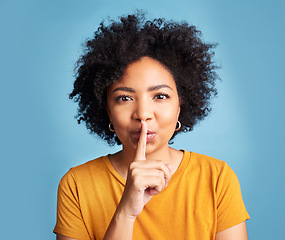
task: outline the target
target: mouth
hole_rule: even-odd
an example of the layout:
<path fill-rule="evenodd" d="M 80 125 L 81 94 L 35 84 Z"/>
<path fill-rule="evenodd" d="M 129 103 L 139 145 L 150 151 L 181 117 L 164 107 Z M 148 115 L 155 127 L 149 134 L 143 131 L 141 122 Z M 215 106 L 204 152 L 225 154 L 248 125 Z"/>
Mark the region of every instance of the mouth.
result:
<path fill-rule="evenodd" d="M 137 141 L 138 141 L 140 136 L 141 130 L 139 129 L 137 130 L 135 130 L 131 132 L 131 134 L 132 138 L 136 140 Z M 157 133 L 149 129 L 147 131 L 147 143 L 152 139 L 155 137 L 156 134 Z"/>

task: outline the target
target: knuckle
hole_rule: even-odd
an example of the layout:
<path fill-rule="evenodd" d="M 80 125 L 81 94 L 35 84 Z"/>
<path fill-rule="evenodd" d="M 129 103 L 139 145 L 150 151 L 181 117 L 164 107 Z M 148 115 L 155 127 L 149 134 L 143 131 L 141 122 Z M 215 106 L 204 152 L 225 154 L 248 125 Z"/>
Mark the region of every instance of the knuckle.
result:
<path fill-rule="evenodd" d="M 158 164 L 162 166 L 163 164 L 164 166 L 164 162 L 161 160 L 156 161 L 158 162 Z"/>
<path fill-rule="evenodd" d="M 163 184 L 164 187 L 165 182 L 165 178 L 163 176 L 161 179 L 161 183 Z"/>
<path fill-rule="evenodd" d="M 135 179 L 133 179 L 133 184 L 136 186 L 138 186 L 138 181 L 135 177 Z"/>
<path fill-rule="evenodd" d="M 132 182 L 133 182 L 133 185 L 137 188 L 141 188 L 142 184 L 142 181 L 140 179 L 136 178 L 134 178 Z"/>
<path fill-rule="evenodd" d="M 162 186 L 164 182 L 164 178 L 160 177 L 157 177 L 157 181 L 156 179 L 157 183 L 157 185 L 161 186 L 161 184 Z"/>
<path fill-rule="evenodd" d="M 161 171 L 159 171 L 159 176 L 162 178 L 164 178 L 165 174 Z"/>
<path fill-rule="evenodd" d="M 134 179 L 132 180 L 136 179 L 137 176 L 136 171 L 135 169 L 130 171 L 130 175 L 131 179 Z"/>
<path fill-rule="evenodd" d="M 138 168 L 133 168 L 132 170 L 132 174 L 133 176 L 137 176 L 139 172 Z"/>
<path fill-rule="evenodd" d="M 129 167 L 130 171 L 131 170 L 135 169 L 137 165 L 136 162 L 132 162 Z"/>
<path fill-rule="evenodd" d="M 164 170 L 162 171 L 165 171 L 165 167 L 166 167 L 165 163 L 161 160 L 160 159 L 158 163 L 160 168 Z"/>
<path fill-rule="evenodd" d="M 162 185 L 158 185 L 157 188 L 158 191 L 161 192 L 163 188 Z"/>

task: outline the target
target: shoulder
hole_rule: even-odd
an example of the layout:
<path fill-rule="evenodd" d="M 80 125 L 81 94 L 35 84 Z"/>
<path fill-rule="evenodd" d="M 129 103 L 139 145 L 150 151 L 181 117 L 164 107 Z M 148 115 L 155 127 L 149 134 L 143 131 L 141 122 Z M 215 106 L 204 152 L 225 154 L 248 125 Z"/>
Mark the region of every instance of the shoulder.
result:
<path fill-rule="evenodd" d="M 189 169 L 188 174 L 191 178 L 193 184 L 198 189 L 196 193 L 200 191 L 202 197 L 207 196 L 210 200 L 213 195 L 215 209 L 217 217 L 217 232 L 221 231 L 236 225 L 248 219 L 249 217 L 243 202 L 241 191 L 238 179 L 236 175 L 226 162 L 206 155 L 191 152 L 189 160 Z M 210 192 L 210 195 L 205 195 Z"/>
<path fill-rule="evenodd" d="M 63 183 L 63 182 L 68 183 L 72 182 L 83 181 L 88 178 L 89 180 L 91 177 L 95 177 L 103 173 L 106 169 L 106 163 L 108 160 L 108 156 L 101 156 L 101 157 L 94 159 L 82 164 L 75 167 L 70 168 L 68 172 L 63 176 L 60 182 Z"/>
<path fill-rule="evenodd" d="M 208 168 L 210 169 L 219 171 L 227 166 L 227 164 L 226 162 L 213 157 L 208 156 L 206 155 L 193 152 L 190 152 L 190 160 L 191 164 L 195 166 L 199 166 L 204 168 Z"/>
<path fill-rule="evenodd" d="M 82 164 L 75 167 L 71 168 L 72 171 L 78 174 L 81 173 L 85 173 L 89 171 L 92 171 L 96 169 L 101 169 L 106 167 L 106 161 L 108 161 L 108 155 L 104 156 L 102 156 L 92 160 L 86 162 Z"/>
<path fill-rule="evenodd" d="M 210 178 L 213 185 L 214 185 L 217 192 L 222 192 L 226 190 L 231 186 L 232 189 L 236 189 L 233 191 L 240 191 L 240 187 L 238 179 L 235 173 L 226 162 L 206 155 L 191 152 L 190 160 L 190 164 L 192 172 L 193 173 L 197 172 L 195 173 L 199 174 L 200 179 L 204 178 L 209 180 Z"/>
<path fill-rule="evenodd" d="M 191 175 L 195 175 L 201 177 L 203 176 L 208 179 L 211 178 L 213 182 L 220 181 L 218 180 L 222 177 L 230 178 L 236 178 L 236 176 L 234 172 L 225 161 L 220 160 L 216 158 L 212 157 L 206 155 L 193 152 L 190 152 L 190 155 L 188 152 L 189 158 L 189 165 L 188 169 L 191 173 Z"/>

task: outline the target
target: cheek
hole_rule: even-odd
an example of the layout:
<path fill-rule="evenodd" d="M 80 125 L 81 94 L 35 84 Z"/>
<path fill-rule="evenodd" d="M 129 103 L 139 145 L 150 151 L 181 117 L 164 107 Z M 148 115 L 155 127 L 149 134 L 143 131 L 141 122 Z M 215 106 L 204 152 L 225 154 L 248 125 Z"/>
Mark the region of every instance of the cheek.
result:
<path fill-rule="evenodd" d="M 110 111 L 112 120 L 112 122 L 114 126 L 118 130 L 127 126 L 128 126 L 129 122 L 129 115 L 128 111 L 124 111 L 122 108 L 118 109 L 115 108 Z"/>
<path fill-rule="evenodd" d="M 179 110 L 179 106 L 175 105 L 171 105 L 164 108 L 160 108 L 159 111 L 159 116 L 158 116 L 162 124 L 163 122 L 166 125 L 171 125 L 169 124 L 176 126 L 177 120 L 178 122 Z"/>
<path fill-rule="evenodd" d="M 126 132 L 125 130 L 127 126 L 126 122 L 126 118 L 124 122 L 124 118 L 120 115 L 116 114 L 117 115 L 113 115 L 112 122 L 112 123 L 114 127 L 116 136 L 120 139 L 121 142 L 124 142 L 124 140 L 126 137 Z"/>

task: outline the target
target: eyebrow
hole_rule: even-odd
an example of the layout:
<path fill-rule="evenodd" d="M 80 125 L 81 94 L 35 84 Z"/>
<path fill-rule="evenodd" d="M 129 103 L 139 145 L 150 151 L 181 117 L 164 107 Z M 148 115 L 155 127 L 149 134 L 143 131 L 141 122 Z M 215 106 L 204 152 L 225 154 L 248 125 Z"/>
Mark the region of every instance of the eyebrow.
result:
<path fill-rule="evenodd" d="M 158 90 L 162 88 L 168 88 L 172 90 L 173 92 L 173 89 L 169 86 L 165 84 L 160 84 L 162 85 L 157 85 L 149 87 L 147 91 L 153 91 Z M 126 87 L 119 87 L 115 89 L 114 88 L 113 92 L 119 91 L 123 91 L 130 92 L 134 93 L 136 91 L 132 88 Z"/>
<path fill-rule="evenodd" d="M 113 93 L 117 91 L 123 91 L 130 92 L 134 92 L 136 91 L 132 88 L 126 87 L 119 87 L 115 89 L 114 88 Z"/>
<path fill-rule="evenodd" d="M 168 88 L 172 90 L 173 92 L 173 89 L 169 86 L 165 84 L 163 84 L 154 86 L 148 88 L 148 91 L 153 91 L 158 90 L 162 88 Z"/>

